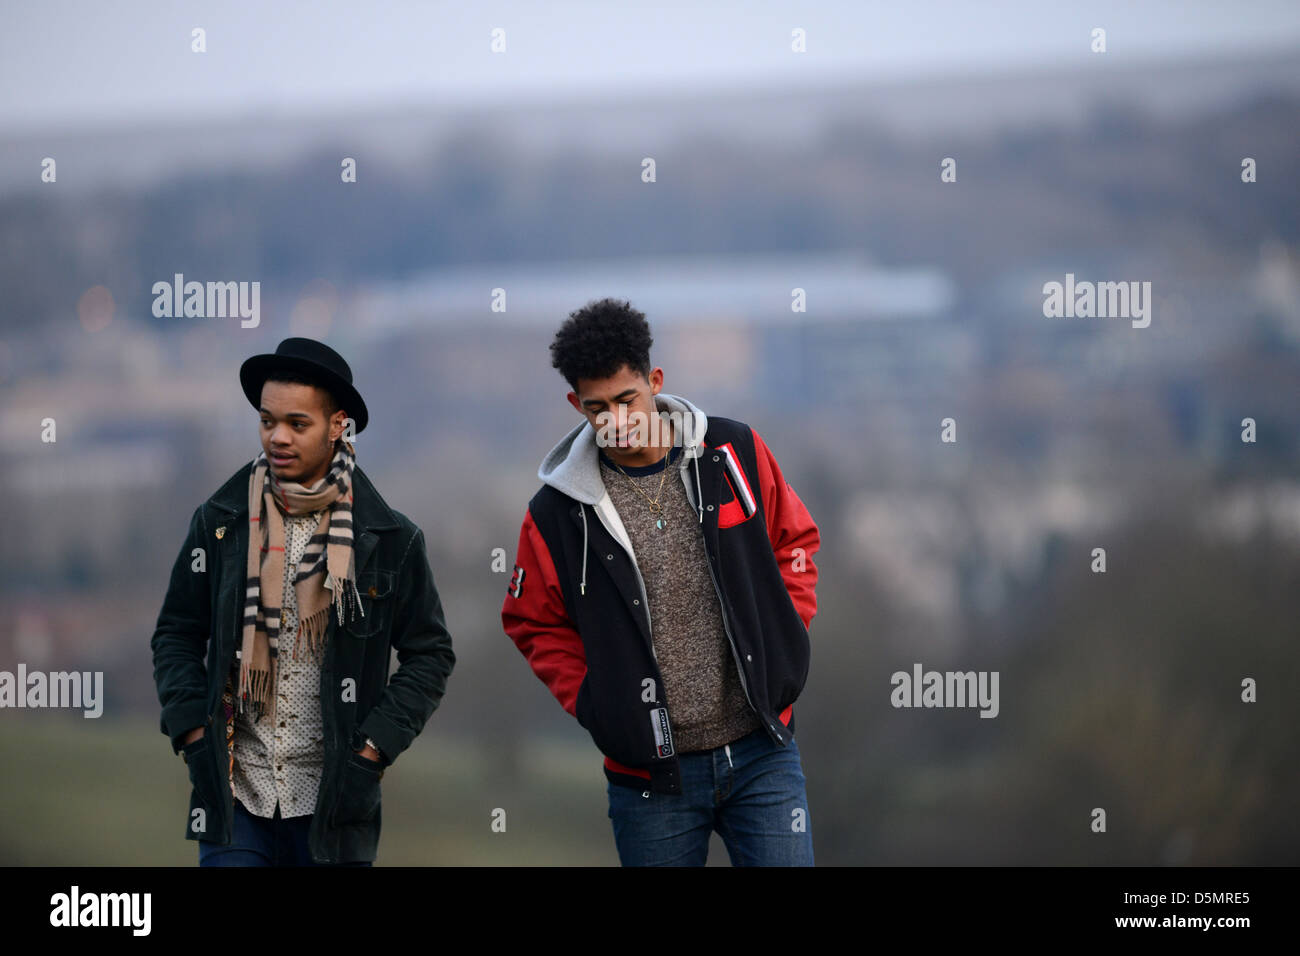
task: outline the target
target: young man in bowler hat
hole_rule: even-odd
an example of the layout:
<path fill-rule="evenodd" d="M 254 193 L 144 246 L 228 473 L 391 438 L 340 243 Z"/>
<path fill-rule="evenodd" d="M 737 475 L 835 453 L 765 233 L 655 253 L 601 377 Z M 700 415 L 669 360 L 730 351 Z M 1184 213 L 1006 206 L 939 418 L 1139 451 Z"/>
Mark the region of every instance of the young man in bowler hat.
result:
<path fill-rule="evenodd" d="M 343 358 L 321 342 L 289 337 L 273 353 L 253 356 L 239 369 L 242 389 L 259 415 L 262 451 L 195 510 L 175 565 L 151 643 L 163 732 L 187 763 L 191 786 L 185 838 L 198 841 L 200 866 L 370 864 L 376 856 L 381 826 L 380 781 L 386 768 L 411 744 L 441 700 L 455 660 L 420 529 L 387 505 L 355 461 L 355 449 L 344 433 L 350 420 L 357 435 L 368 423 L 368 412 Z M 399 666 L 389 678 L 390 648 L 397 649 Z"/>
<path fill-rule="evenodd" d="M 566 400 L 584 418 L 545 457 L 537 475 L 545 484 L 530 500 L 519 537 L 517 562 L 502 609 L 503 628 L 562 706 L 587 730 L 602 753 L 615 843 L 623 865 L 704 865 L 712 831 L 719 831 L 734 865 L 813 865 L 813 852 L 793 708 L 808 672 L 820 532 L 758 432 L 744 422 L 706 414 L 685 398 L 662 392 L 664 372 L 650 363 L 651 332 L 642 312 L 608 298 L 577 310 L 562 324 L 551 346 L 553 363 L 571 386 Z"/>

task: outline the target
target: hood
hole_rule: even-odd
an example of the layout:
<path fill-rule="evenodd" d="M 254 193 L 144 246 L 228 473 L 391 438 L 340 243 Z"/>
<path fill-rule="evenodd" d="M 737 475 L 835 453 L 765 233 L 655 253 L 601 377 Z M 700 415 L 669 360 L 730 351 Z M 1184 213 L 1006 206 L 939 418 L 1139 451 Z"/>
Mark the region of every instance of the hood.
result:
<path fill-rule="evenodd" d="M 564 436 L 547 454 L 539 467 L 538 476 L 542 481 L 581 503 L 594 505 L 604 497 L 605 489 L 601 475 L 596 443 L 596 429 L 585 419 Z M 681 464 L 702 454 L 702 442 L 707 429 L 707 417 L 700 409 L 684 398 L 661 392 L 654 397 L 658 410 L 679 414 L 685 427 L 682 442 L 684 447 Z"/>

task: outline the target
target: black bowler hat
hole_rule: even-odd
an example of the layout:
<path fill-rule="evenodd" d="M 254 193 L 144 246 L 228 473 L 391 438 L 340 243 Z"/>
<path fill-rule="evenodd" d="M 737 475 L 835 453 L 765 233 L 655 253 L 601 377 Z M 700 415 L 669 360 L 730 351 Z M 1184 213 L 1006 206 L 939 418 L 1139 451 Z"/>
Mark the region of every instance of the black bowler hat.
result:
<path fill-rule="evenodd" d="M 361 433 L 368 421 L 368 412 L 364 402 L 352 383 L 351 369 L 339 354 L 321 342 L 304 337 L 293 337 L 282 340 L 274 354 L 255 355 L 244 362 L 240 369 L 240 380 L 244 393 L 255 409 L 260 409 L 262 387 L 270 373 L 278 369 L 289 369 L 303 372 L 318 380 L 333 396 L 340 406 L 355 423 L 355 433 Z"/>

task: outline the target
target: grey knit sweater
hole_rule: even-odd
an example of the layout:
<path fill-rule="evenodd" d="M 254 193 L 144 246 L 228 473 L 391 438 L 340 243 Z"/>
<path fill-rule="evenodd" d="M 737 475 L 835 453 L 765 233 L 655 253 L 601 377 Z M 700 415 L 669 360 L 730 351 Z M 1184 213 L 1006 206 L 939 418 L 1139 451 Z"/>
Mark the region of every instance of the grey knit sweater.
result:
<path fill-rule="evenodd" d="M 714 748 L 734 741 L 760 726 L 746 699 L 723 625 L 720 605 L 711 578 L 698 515 L 689 502 L 675 464 L 682 450 L 678 445 L 669 451 L 673 464 L 665 481 L 662 462 L 643 468 L 618 468 L 601 453 L 601 477 L 630 539 L 647 590 L 653 643 L 665 690 L 677 751 L 688 752 Z M 658 495 L 662 480 L 661 513 L 654 515 L 646 499 L 633 486 L 633 482 L 652 500 Z M 664 519 L 664 528 L 656 528 L 656 517 Z"/>

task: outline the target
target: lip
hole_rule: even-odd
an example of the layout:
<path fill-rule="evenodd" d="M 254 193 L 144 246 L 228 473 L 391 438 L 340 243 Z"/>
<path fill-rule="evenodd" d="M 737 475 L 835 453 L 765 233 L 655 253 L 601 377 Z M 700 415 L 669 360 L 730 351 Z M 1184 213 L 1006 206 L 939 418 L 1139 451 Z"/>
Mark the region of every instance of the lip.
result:
<path fill-rule="evenodd" d="M 295 459 L 295 455 L 281 456 L 274 454 L 276 453 L 271 453 L 268 457 L 273 464 L 285 464 Z"/>

